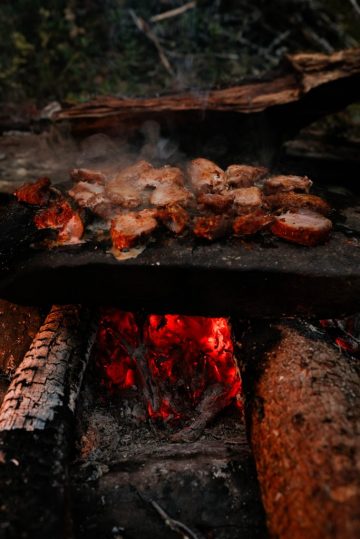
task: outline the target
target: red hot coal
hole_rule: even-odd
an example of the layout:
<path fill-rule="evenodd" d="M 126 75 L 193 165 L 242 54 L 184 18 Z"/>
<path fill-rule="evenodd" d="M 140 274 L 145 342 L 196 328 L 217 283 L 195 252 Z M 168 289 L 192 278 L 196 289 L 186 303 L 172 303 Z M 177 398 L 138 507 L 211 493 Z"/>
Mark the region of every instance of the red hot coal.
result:
<path fill-rule="evenodd" d="M 133 390 L 141 394 L 149 418 L 172 425 L 178 424 L 198 416 L 203 418 L 199 423 L 206 423 L 225 407 L 232 405 L 241 408 L 241 381 L 235 358 L 231 326 L 227 318 L 212 318 L 178 315 L 148 315 L 142 318 L 133 313 L 113 308 L 102 309 L 97 341 L 97 360 L 103 373 L 103 380 L 108 387 L 114 390 Z"/>

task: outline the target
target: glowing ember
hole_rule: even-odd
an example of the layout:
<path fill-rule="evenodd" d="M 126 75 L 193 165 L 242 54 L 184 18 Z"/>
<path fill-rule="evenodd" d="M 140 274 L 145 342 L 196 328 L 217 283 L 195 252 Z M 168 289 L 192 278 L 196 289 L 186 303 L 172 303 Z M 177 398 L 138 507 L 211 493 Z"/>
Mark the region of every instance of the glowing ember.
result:
<path fill-rule="evenodd" d="M 360 358 L 360 318 L 358 314 L 344 319 L 332 319 L 320 320 L 321 325 L 327 332 L 342 351 L 356 358 Z"/>
<path fill-rule="evenodd" d="M 201 413 L 210 419 L 225 407 L 233 403 L 239 405 L 241 382 L 234 355 L 231 330 L 228 320 L 224 318 L 211 318 L 176 315 L 149 315 L 140 322 L 133 313 L 123 312 L 116 309 L 103 309 L 98 335 L 98 360 L 105 374 L 105 382 L 112 388 L 123 390 L 134 389 L 141 393 L 149 417 L 167 422 L 193 417 Z"/>

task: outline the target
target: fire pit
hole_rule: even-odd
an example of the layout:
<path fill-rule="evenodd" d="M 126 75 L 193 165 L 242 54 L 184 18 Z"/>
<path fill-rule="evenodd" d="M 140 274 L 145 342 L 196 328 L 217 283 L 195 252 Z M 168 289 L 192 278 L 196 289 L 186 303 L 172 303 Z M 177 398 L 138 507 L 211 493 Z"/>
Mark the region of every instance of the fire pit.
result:
<path fill-rule="evenodd" d="M 240 236 L 207 243 L 189 235 L 181 239 L 162 234 L 136 258 L 119 261 L 96 242 L 50 248 L 41 245 L 33 209 L 8 194 L 1 194 L 0 297 L 35 307 L 10 307 L 4 302 L 3 325 L 13 329 L 14 339 L 3 340 L 5 371 L 12 375 L 0 409 L 0 479 L 3 489 L 1 533 L 6 537 L 89 537 L 230 539 L 240 537 L 356 538 L 360 531 L 359 430 L 360 372 L 355 358 L 359 336 L 354 318 L 339 320 L 360 310 L 359 204 L 357 187 L 346 193 L 320 181 L 316 191 L 331 204 L 333 231 L 329 241 L 312 247 L 290 243 L 265 234 L 246 240 Z M 143 122 L 156 120 L 161 137 L 176 134 L 181 151 L 188 150 L 190 130 L 200 129 L 199 145 L 207 148 L 209 126 L 227 134 L 230 128 L 269 124 L 276 135 L 269 150 L 273 158 L 283 140 L 305 123 L 351 99 L 359 80 L 358 51 L 311 57 L 305 55 L 289 58 L 285 72 L 273 79 L 213 93 L 209 98 L 209 112 L 203 116 L 200 100 L 187 95 L 145 101 L 106 100 L 63 111 L 57 121 L 70 121 L 74 137 L 97 130 L 123 136 L 130 144 Z M 225 168 L 244 153 L 234 143 L 221 163 Z M 31 337 L 21 338 L 31 319 Z M 55 185 L 55 190 L 70 189 L 70 185 Z M 259 132 L 253 128 L 252 139 L 255 145 Z M 280 173 L 270 158 L 271 172 Z M 9 323 L 9 311 L 18 314 Z"/>

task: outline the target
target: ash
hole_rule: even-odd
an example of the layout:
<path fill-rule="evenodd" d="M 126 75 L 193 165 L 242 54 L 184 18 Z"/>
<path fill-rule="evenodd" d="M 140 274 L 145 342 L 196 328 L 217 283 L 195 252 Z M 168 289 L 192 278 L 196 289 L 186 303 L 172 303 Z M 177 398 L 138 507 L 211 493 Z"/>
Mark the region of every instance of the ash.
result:
<path fill-rule="evenodd" d="M 185 536 L 193 538 L 234 539 L 242 536 L 255 538 L 266 537 L 265 521 L 252 457 L 246 438 L 243 419 L 238 408 L 229 406 L 215 417 L 195 442 L 171 442 L 173 428 L 147 418 L 143 405 L 132 395 L 109 394 L 98 377 L 98 371 L 94 366 L 88 372 L 78 416 L 77 433 L 77 451 L 72 468 L 72 502 L 74 507 L 76 536 L 80 538 L 111 537 L 158 539 Z"/>

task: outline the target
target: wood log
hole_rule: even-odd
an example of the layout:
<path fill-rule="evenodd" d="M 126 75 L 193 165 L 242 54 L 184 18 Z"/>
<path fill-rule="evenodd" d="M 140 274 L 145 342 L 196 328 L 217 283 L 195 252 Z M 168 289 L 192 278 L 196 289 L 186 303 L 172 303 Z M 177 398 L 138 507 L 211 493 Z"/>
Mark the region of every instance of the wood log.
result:
<path fill-rule="evenodd" d="M 54 306 L 40 329 L 23 361 L 18 368 L 0 409 L 0 454 L 1 458 L 0 475 L 0 520 L 2 524 L 0 537 L 68 537 L 71 524 L 67 504 L 67 462 L 71 447 L 70 436 L 76 402 L 95 333 L 89 311 L 76 306 L 61 306 Z"/>
<path fill-rule="evenodd" d="M 256 323 L 252 325 L 248 337 L 244 336 L 243 356 L 247 358 L 242 367 L 246 401 L 247 422 L 270 533 L 274 537 L 281 539 L 324 539 L 329 538 L 354 539 L 360 537 L 360 366 L 346 357 L 308 324 L 291 322 L 272 325 Z"/>
<path fill-rule="evenodd" d="M 30 346 L 31 342 L 39 328 L 42 320 L 42 312 L 38 307 L 28 306 L 22 306 L 8 302 L 4 300 L 0 300 L 0 405 L 2 401 L 11 379 L 16 369 L 22 360 L 25 353 Z"/>
<path fill-rule="evenodd" d="M 354 99 L 358 88 L 360 69 L 360 48 L 340 51 L 332 54 L 303 53 L 286 56 L 280 69 L 276 72 L 268 74 L 259 80 L 248 82 L 229 88 L 167 95 L 151 98 L 119 98 L 106 96 L 62 110 L 55 117 L 57 121 L 70 121 L 75 133 L 114 130 L 118 132 L 136 129 L 147 119 L 152 118 L 159 120 L 171 118 L 171 123 L 180 124 L 189 120 L 188 113 L 195 114 L 203 118 L 204 112 L 257 113 L 276 107 L 294 104 L 312 92 L 319 107 L 315 108 L 310 100 L 306 106 L 309 118 L 322 115 L 330 109 L 335 110 Z M 352 84 L 343 88 L 328 102 L 326 98 L 330 96 L 328 92 L 330 85 L 345 80 Z M 302 122 L 305 119 L 302 112 Z"/>

